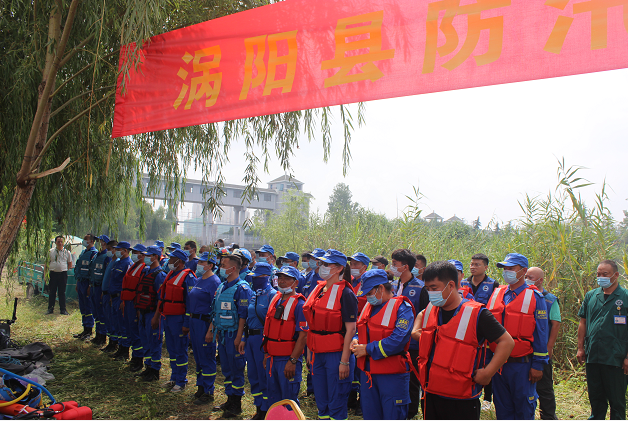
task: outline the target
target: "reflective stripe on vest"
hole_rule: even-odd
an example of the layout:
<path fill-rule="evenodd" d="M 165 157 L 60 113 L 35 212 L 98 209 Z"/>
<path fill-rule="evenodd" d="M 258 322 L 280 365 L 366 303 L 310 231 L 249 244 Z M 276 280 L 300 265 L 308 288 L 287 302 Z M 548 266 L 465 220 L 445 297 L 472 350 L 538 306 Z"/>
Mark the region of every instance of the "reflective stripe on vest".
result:
<path fill-rule="evenodd" d="M 460 320 L 457 331 L 455 335 L 455 338 L 462 341 L 465 337 L 468 327 L 472 312 L 473 312 L 473 307 L 469 306 L 464 306 L 463 313 Z"/>
<path fill-rule="evenodd" d="M 187 273 L 184 271 L 182 271 L 173 282 L 173 285 L 178 286 L 179 284 Z"/>
<path fill-rule="evenodd" d="M 382 321 L 381 325 L 384 326 L 388 327 L 390 323 L 392 312 L 394 308 L 395 304 L 395 300 L 388 300 L 388 301 Z"/>
<path fill-rule="evenodd" d="M 534 293 L 532 289 L 526 289 L 525 294 L 521 310 L 522 313 L 528 313 L 528 310 Z"/>
<path fill-rule="evenodd" d="M 138 271 L 141 271 L 145 266 L 145 264 L 139 264 L 131 274 L 131 276 L 136 276 Z"/>
<path fill-rule="evenodd" d="M 338 290 L 340 286 L 339 284 L 334 284 L 330 293 L 326 307 L 328 309 L 333 309 L 338 291 Z"/>
<path fill-rule="evenodd" d="M 491 299 L 490 299 L 488 308 L 489 310 L 493 310 L 496 303 L 497 298 L 500 294 L 501 292 L 507 288 L 507 286 L 500 286 L 500 288 L 499 288 L 493 292 Z"/>
<path fill-rule="evenodd" d="M 431 312 L 434 306 L 430 303 L 429 303 L 424 312 L 423 320 L 423 324 L 422 328 L 425 329 L 427 325 Z"/>
<path fill-rule="evenodd" d="M 297 296 L 292 296 L 287 302 L 282 315 L 283 320 L 288 320 L 289 314 L 290 316 L 291 309 L 293 305 L 296 300 Z"/>

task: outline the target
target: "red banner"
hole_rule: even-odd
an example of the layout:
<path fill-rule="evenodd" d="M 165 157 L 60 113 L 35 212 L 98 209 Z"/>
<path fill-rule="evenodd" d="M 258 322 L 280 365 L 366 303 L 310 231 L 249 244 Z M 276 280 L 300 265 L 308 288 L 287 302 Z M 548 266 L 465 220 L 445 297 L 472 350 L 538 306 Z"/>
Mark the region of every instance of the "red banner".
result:
<path fill-rule="evenodd" d="M 288 0 L 213 20 L 153 37 L 149 46 L 143 49 L 143 61 L 138 72 L 131 72 L 126 93 L 121 92 L 119 79 L 112 136 L 116 137 L 179 127 L 348 103 L 608 70 L 628 67 L 628 0 Z"/>

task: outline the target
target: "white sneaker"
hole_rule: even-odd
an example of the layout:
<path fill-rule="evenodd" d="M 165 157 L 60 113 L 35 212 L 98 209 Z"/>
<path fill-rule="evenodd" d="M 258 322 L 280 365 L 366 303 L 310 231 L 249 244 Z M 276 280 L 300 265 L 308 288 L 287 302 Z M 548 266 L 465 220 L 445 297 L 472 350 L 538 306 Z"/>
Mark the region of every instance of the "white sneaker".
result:
<path fill-rule="evenodd" d="M 486 411 L 488 411 L 492 409 L 492 402 L 491 402 L 484 400 L 481 405 L 481 410 Z"/>
<path fill-rule="evenodd" d="M 175 393 L 182 392 L 185 388 L 185 386 L 183 386 L 175 385 L 170 391 L 171 393 Z"/>
<path fill-rule="evenodd" d="M 167 389 L 168 390 L 174 387 L 176 383 L 173 381 L 168 381 L 164 383 L 163 382 L 162 387 L 163 389 Z"/>

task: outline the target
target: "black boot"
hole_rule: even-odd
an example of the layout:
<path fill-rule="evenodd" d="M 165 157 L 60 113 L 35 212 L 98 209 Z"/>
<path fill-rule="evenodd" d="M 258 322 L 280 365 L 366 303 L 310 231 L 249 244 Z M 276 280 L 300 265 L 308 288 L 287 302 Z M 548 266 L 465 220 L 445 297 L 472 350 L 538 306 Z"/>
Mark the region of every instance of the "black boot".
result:
<path fill-rule="evenodd" d="M 220 405 L 213 408 L 213 411 L 227 411 L 231 406 L 233 401 L 233 397 L 232 395 L 228 395 L 227 397 L 227 401 Z"/>
<path fill-rule="evenodd" d="M 256 412 L 252 418 L 250 419 L 253 420 L 264 420 L 266 415 L 266 412 L 268 411 L 263 411 L 262 412 L 261 407 L 257 406 L 256 408 Z"/>
<path fill-rule="evenodd" d="M 73 337 L 77 339 L 81 339 L 88 331 L 88 328 L 91 335 L 91 328 L 84 327 L 82 332 L 75 334 L 73 334 Z"/>
<path fill-rule="evenodd" d="M 348 399 L 348 403 L 347 405 L 349 410 L 357 408 L 356 407 L 358 398 L 357 395 L 357 391 L 351 391 Z"/>
<path fill-rule="evenodd" d="M 120 361 L 124 361 L 129 358 L 129 347 L 118 346 L 118 351 L 111 357 L 114 359 Z"/>
<path fill-rule="evenodd" d="M 149 367 L 146 371 L 146 374 L 141 377 L 141 380 L 145 382 L 150 382 L 159 380 L 159 370 L 154 369 Z"/>
<path fill-rule="evenodd" d="M 203 405 L 211 403 L 214 399 L 214 395 L 212 394 L 204 393 L 198 397 L 193 403 L 196 405 Z"/>
<path fill-rule="evenodd" d="M 139 377 L 144 377 L 150 369 L 150 368 L 148 365 L 144 364 L 144 368 L 142 371 L 138 371 L 134 373 L 134 376 Z"/>
<path fill-rule="evenodd" d="M 239 417 L 239 416 L 242 412 L 241 400 L 242 396 L 237 396 L 233 395 L 232 398 L 232 402 L 228 409 L 223 412 L 223 416 L 228 417 Z"/>
<path fill-rule="evenodd" d="M 143 369 L 143 358 L 141 357 L 132 357 L 130 361 L 129 370 L 132 372 L 137 372 Z"/>
<path fill-rule="evenodd" d="M 85 340 L 91 337 L 93 329 L 92 327 L 84 327 L 84 332 L 76 338 L 80 340 Z"/>
<path fill-rule="evenodd" d="M 105 347 L 100 350 L 106 353 L 111 353 L 116 351 L 118 346 L 118 342 L 110 338 L 109 340 L 109 344 Z"/>
<path fill-rule="evenodd" d="M 362 398 L 358 399 L 356 406 L 354 410 L 354 415 L 358 417 L 362 417 L 363 414 L 361 406 L 361 399 Z"/>
<path fill-rule="evenodd" d="M 197 388 L 197 392 L 195 393 L 193 397 L 196 399 L 203 395 L 205 392 L 204 393 L 204 388 L 202 386 L 198 386 Z"/>
<path fill-rule="evenodd" d="M 106 335 L 101 333 L 96 333 L 96 335 L 90 342 L 95 346 L 101 346 L 105 344 L 106 342 Z"/>

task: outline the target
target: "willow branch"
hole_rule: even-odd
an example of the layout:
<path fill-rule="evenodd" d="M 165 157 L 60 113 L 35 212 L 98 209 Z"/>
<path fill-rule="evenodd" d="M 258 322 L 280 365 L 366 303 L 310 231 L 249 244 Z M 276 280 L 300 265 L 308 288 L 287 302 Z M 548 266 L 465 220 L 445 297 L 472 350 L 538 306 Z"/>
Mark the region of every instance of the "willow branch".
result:
<path fill-rule="evenodd" d="M 110 85 L 108 86 L 107 86 L 95 89 L 93 92 L 90 90 L 76 96 L 70 99 L 63 104 L 57 108 L 50 114 L 50 118 L 54 117 L 57 114 L 61 111 L 72 102 L 86 95 L 103 90 L 114 88 L 117 85 Z"/>
<path fill-rule="evenodd" d="M 73 74 L 70 78 L 63 82 L 54 92 L 51 96 L 53 97 L 67 84 L 82 73 L 83 72 L 88 69 L 92 66 L 96 64 L 96 61 L 95 61 L 88 64 L 81 69 L 77 72 Z M 114 51 L 102 57 L 102 59 L 108 58 L 109 57 L 117 53 L 119 53 L 119 51 Z"/>
<path fill-rule="evenodd" d="M 65 169 L 70 162 L 70 158 L 68 157 L 61 165 L 55 168 L 36 174 L 29 174 L 28 178 L 32 180 L 42 178 L 47 176 L 61 171 Z"/>
<path fill-rule="evenodd" d="M 89 42 L 94 38 L 95 34 L 96 33 L 93 33 L 85 39 L 79 44 L 66 54 L 64 58 L 60 61 L 59 67 L 63 67 L 69 60 L 70 58 L 80 50 Z"/>
<path fill-rule="evenodd" d="M 64 130 L 73 123 L 83 116 L 89 112 L 95 107 L 112 96 L 114 92 L 111 92 L 103 98 L 93 104 L 89 107 L 78 114 L 70 120 L 55 132 L 47 141 L 35 162 L 31 167 L 31 172 L 35 170 L 38 166 L 43 158 L 44 154 L 50 146 L 53 140 Z"/>

